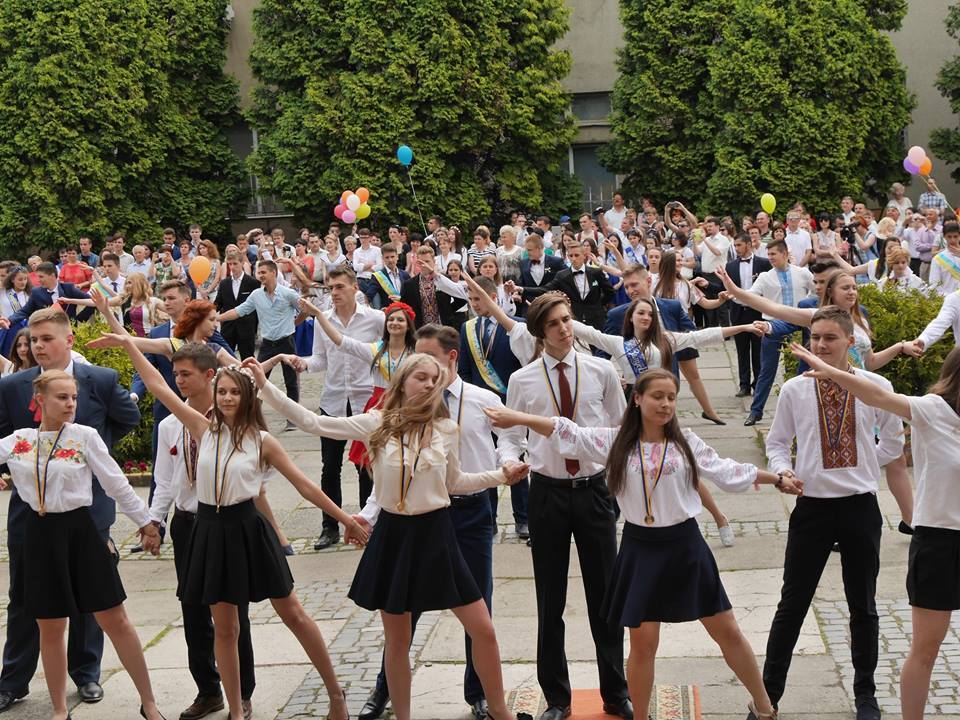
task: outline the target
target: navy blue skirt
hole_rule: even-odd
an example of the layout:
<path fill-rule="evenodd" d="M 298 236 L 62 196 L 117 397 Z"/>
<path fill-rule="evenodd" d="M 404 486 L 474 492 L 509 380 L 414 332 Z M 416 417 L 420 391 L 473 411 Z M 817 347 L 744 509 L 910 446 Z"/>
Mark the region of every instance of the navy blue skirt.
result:
<path fill-rule="evenodd" d="M 389 613 L 422 612 L 460 607 L 481 599 L 482 595 L 460 551 L 449 507 L 418 515 L 402 515 L 382 510 L 359 563 L 348 597 L 361 607 L 370 610 L 382 610 Z"/>
<path fill-rule="evenodd" d="M 716 562 L 701 534 L 696 520 L 692 518 L 678 525 L 652 528 L 626 523 L 611 582 L 603 604 L 602 613 L 613 626 L 637 627 L 644 622 L 685 622 L 715 615 L 732 607 L 723 587 Z"/>
<path fill-rule="evenodd" d="M 182 603 L 197 605 L 210 605 L 221 601 L 237 605 L 273 598 L 286 598 L 293 590 L 293 578 L 276 534 L 269 522 L 258 512 L 252 499 L 237 504 L 221 507 L 218 512 L 217 507 L 200 503 L 179 580 L 177 594 Z"/>

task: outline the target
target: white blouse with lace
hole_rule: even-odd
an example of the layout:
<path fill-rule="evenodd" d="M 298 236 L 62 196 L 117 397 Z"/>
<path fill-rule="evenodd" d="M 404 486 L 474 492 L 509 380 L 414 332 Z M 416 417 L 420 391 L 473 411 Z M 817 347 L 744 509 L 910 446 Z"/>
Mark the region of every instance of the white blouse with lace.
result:
<path fill-rule="evenodd" d="M 647 497 L 653 522 L 645 522 L 647 515 L 640 459 L 636 449 L 632 450 L 628 456 L 624 487 L 616 498 L 627 522 L 646 527 L 667 527 L 681 523 L 700 514 L 703 508 L 698 491 L 691 482 L 691 474 L 685 456 L 675 443 L 667 443 L 666 457 L 658 482 L 657 478 L 661 465 L 663 443 L 638 443 L 642 450 L 647 479 Z M 727 492 L 745 492 L 755 483 L 757 476 L 756 466 L 720 457 L 715 450 L 686 427 L 682 432 L 692 451 L 696 462 L 700 481 L 708 480 Z M 561 455 L 605 464 L 619 428 L 589 428 L 581 427 L 565 418 L 553 417 L 554 431 L 550 438 L 551 443 Z"/>

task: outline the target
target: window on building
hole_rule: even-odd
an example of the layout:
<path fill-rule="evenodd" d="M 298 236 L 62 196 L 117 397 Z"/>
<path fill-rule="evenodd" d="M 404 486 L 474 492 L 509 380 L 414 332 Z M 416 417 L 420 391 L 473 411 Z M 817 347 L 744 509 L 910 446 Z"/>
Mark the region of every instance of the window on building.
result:
<path fill-rule="evenodd" d="M 600 162 L 597 152 L 602 145 L 581 145 L 572 147 L 570 159 L 571 163 L 570 171 L 576 175 L 583 185 L 583 196 L 584 206 L 590 209 L 601 205 L 608 206 L 612 203 L 612 197 L 618 186 L 616 175 L 605 168 Z"/>
<path fill-rule="evenodd" d="M 610 92 L 598 92 L 596 93 L 579 93 L 573 95 L 571 107 L 572 113 L 579 123 L 607 123 L 612 109 Z"/>
<path fill-rule="evenodd" d="M 265 194 L 261 191 L 260 184 L 258 177 L 251 173 L 248 177 L 250 198 L 245 214 L 247 218 L 284 216 L 288 215 L 279 200 L 276 196 Z M 238 123 L 228 132 L 228 141 L 233 152 L 242 160 L 246 160 L 248 156 L 256 150 L 258 143 L 257 131 L 244 123 Z"/>

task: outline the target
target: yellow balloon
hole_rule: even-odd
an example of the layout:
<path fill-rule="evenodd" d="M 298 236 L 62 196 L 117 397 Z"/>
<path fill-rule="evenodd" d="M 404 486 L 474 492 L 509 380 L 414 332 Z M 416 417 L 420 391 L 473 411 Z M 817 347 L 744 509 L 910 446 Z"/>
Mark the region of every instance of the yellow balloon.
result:
<path fill-rule="evenodd" d="M 771 214 L 775 211 L 776 205 L 776 198 L 770 193 L 764 193 L 759 200 L 762 208 L 767 214 Z"/>
<path fill-rule="evenodd" d="M 356 217 L 358 220 L 362 220 L 366 218 L 370 215 L 371 211 L 370 205 L 366 203 L 362 203 L 356 210 Z"/>
<path fill-rule="evenodd" d="M 204 256 L 197 256 L 190 262 L 189 269 L 189 274 L 191 278 L 196 285 L 200 285 L 208 279 L 212 270 L 211 264 L 208 258 Z"/>

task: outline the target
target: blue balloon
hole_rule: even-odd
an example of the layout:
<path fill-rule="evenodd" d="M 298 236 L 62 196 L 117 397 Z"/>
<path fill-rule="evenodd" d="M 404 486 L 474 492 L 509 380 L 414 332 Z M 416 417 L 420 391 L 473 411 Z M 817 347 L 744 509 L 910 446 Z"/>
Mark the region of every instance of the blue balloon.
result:
<path fill-rule="evenodd" d="M 413 151 L 408 145 L 401 145 L 397 150 L 396 156 L 400 163 L 405 166 L 409 166 L 413 160 Z"/>

